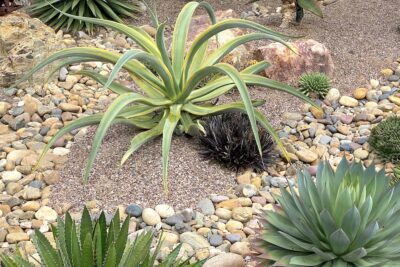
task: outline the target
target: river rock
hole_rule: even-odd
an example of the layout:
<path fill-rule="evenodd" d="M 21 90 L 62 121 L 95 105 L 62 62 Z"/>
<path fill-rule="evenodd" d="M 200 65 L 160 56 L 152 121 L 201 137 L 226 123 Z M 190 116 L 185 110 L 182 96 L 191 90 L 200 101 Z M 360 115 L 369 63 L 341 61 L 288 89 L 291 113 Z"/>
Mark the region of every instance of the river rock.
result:
<path fill-rule="evenodd" d="M 233 253 L 223 253 L 211 258 L 207 260 L 203 266 L 204 267 L 244 267 L 245 263 L 243 257 L 237 254 Z"/>
<path fill-rule="evenodd" d="M 160 223 L 161 223 L 161 219 L 159 214 L 153 209 L 149 208 L 145 208 L 143 211 L 142 216 L 143 220 L 147 225 L 154 226 Z"/>
<path fill-rule="evenodd" d="M 193 249 L 198 250 L 196 249 L 206 248 L 210 246 L 210 245 L 206 239 L 196 233 L 190 232 L 185 232 L 180 235 L 180 242 L 189 244 Z"/>

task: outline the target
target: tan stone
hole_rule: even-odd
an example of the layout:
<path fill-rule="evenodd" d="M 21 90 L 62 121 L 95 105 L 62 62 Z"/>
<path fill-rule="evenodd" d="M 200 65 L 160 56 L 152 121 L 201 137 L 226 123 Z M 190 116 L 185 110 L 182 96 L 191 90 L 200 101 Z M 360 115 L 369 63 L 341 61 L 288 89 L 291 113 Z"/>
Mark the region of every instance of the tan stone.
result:
<path fill-rule="evenodd" d="M 299 40 L 293 43 L 288 43 L 298 52 L 295 53 L 283 44 L 276 42 L 258 48 L 255 52 L 255 57 L 258 61 L 265 60 L 273 64 L 264 70 L 266 76 L 276 80 L 294 85 L 296 85 L 299 76 L 304 73 L 313 72 L 321 72 L 325 73 L 329 76 L 333 76 L 334 66 L 331 54 L 328 48 L 323 44 L 311 39 L 307 40 Z"/>
<path fill-rule="evenodd" d="M 367 94 L 368 90 L 367 88 L 358 88 L 354 90 L 353 94 L 354 98 L 360 100 L 365 98 Z"/>
<path fill-rule="evenodd" d="M 29 241 L 29 237 L 28 234 L 21 232 L 23 233 L 18 232 L 20 233 L 11 233 L 6 236 L 7 243 L 14 244 L 18 242 L 25 241 Z"/>
<path fill-rule="evenodd" d="M 218 208 L 224 208 L 230 210 L 231 210 L 236 207 L 240 207 L 241 205 L 238 199 L 231 199 L 220 202 L 215 206 Z"/>

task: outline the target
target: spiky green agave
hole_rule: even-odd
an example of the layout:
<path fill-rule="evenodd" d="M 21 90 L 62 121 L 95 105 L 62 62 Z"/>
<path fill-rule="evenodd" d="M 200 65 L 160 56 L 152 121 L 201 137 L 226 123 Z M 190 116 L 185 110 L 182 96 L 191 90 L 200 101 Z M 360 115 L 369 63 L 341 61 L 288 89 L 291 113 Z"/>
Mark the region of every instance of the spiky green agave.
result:
<path fill-rule="evenodd" d="M 149 231 L 138 235 L 133 243 L 128 241 L 129 217 L 121 224 L 118 210 L 108 226 L 103 212 L 97 221 L 93 222 L 87 208 L 83 211 L 79 226 L 74 222 L 68 212 L 65 216 L 65 219 L 58 218 L 57 222 L 57 226 L 52 226 L 52 231 L 56 244 L 56 248 L 53 247 L 45 236 L 40 231 L 36 230 L 33 239 L 34 246 L 38 252 L 43 266 L 50 267 L 79 267 L 83 266 L 88 267 L 135 267 L 139 266 L 144 267 L 151 267 L 155 266 L 156 257 L 159 251 L 162 238 L 154 252 L 150 252 L 153 239 L 153 232 Z M 181 245 L 175 248 L 159 266 L 168 267 L 201 267 L 205 262 L 201 261 L 193 264 L 189 264 L 189 260 L 181 261 L 178 257 Z M 0 254 L 1 267 L 30 267 L 34 266 L 25 259 L 21 253 L 17 253 L 13 255 Z"/>
<path fill-rule="evenodd" d="M 368 267 L 377 266 L 400 266 L 400 207 L 399 186 L 391 187 L 389 183 L 389 177 L 385 176 L 384 171 L 376 172 L 373 165 L 364 170 L 360 162 L 349 164 L 344 158 L 334 172 L 328 162 L 321 163 L 317 171 L 315 184 L 308 172 L 302 172 L 298 174 L 298 194 L 291 185 L 289 192 L 281 187 L 281 196 L 276 196 L 280 207 L 277 212 L 266 212 L 263 232 L 258 242 L 259 248 L 264 253 L 261 257 L 265 259 L 266 263 L 276 266 L 331 266 L 335 267 L 350 266 Z"/>
<path fill-rule="evenodd" d="M 35 0 L 28 9 L 28 11 L 32 16 L 37 17 L 45 23 L 57 30 L 60 29 L 70 30 L 76 32 L 85 28 L 89 33 L 93 32 L 94 24 L 90 22 L 82 22 L 78 19 L 66 16 L 55 9 L 57 9 L 69 14 L 80 16 L 104 19 L 107 19 L 122 23 L 122 16 L 127 17 L 136 18 L 135 15 L 141 12 L 139 5 L 139 1 L 134 1 L 130 2 L 123 0 Z"/>
<path fill-rule="evenodd" d="M 98 48 L 69 48 L 54 54 L 36 66 L 20 80 L 25 80 L 41 68 L 59 59 L 68 59 L 63 64 L 68 64 L 86 61 L 100 61 L 112 63 L 116 65 L 108 78 L 95 72 L 86 70 L 77 73 L 92 78 L 119 95 L 103 114 L 98 114 L 80 118 L 64 127 L 49 141 L 40 158 L 41 159 L 58 138 L 72 130 L 94 124 L 100 124 L 95 135 L 84 176 L 84 181 L 87 181 L 89 173 L 106 132 L 113 123 L 127 123 L 145 130 L 134 137 L 128 150 L 122 158 L 121 165 L 133 153 L 150 140 L 162 135 L 162 152 L 164 189 L 168 193 L 167 184 L 169 153 L 172 136 L 178 125 L 188 134 L 203 130 L 199 120 L 203 117 L 226 112 L 237 111 L 247 113 L 260 155 L 262 154 L 256 121 L 269 132 L 284 155 L 287 155 L 280 139 L 267 119 L 253 107 L 263 104 L 263 101 L 251 101 L 247 85 L 255 85 L 288 93 L 316 106 L 313 101 L 297 90 L 285 84 L 255 74 L 269 66 L 268 62 L 259 62 L 239 72 L 231 65 L 219 62 L 235 48 L 250 41 L 263 39 L 276 41 L 286 44 L 282 35 L 254 22 L 238 19 L 228 19 L 217 23 L 213 9 L 208 3 L 188 2 L 177 17 L 172 40 L 171 55 L 168 54 L 164 39 L 164 24 L 160 24 L 153 18 L 158 26 L 155 41 L 140 28 L 121 24 L 105 20 L 84 18 L 68 15 L 74 18 L 115 29 L 134 40 L 143 50 L 133 49 L 122 55 L 118 53 Z M 186 50 L 189 26 L 194 12 L 199 7 L 205 8 L 213 24 L 196 37 L 190 47 Z M 233 39 L 221 46 L 211 53 L 207 52 L 208 41 L 222 31 L 233 28 L 244 28 L 257 31 Z M 236 86 L 243 101 L 214 106 L 209 104 L 211 100 L 225 93 Z M 138 93 L 112 80 L 121 69 L 127 70 L 137 85 L 141 87 L 143 94 Z M 199 84 L 210 75 L 218 75 L 204 84 Z"/>
<path fill-rule="evenodd" d="M 329 78 L 326 74 L 318 72 L 314 72 L 310 73 L 306 73 L 302 74 L 299 78 L 298 85 L 299 83 L 299 90 L 303 93 L 308 96 L 315 95 L 318 97 L 325 98 L 329 91 L 331 87 L 331 83 Z"/>

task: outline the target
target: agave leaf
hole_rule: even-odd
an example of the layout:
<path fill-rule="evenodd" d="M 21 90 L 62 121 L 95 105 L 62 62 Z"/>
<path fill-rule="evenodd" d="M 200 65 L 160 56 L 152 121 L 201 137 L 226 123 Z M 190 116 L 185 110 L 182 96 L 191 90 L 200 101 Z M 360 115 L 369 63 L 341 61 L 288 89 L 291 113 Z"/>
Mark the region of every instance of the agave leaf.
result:
<path fill-rule="evenodd" d="M 89 233 L 87 233 L 86 237 L 85 237 L 83 242 L 81 243 L 82 245 L 82 266 L 85 266 L 90 267 L 94 266 L 94 261 L 93 244 L 92 235 Z"/>
<path fill-rule="evenodd" d="M 184 63 L 185 53 L 185 49 L 187 41 L 187 37 L 191 20 L 194 12 L 197 8 L 202 7 L 206 10 L 213 24 L 215 24 L 216 20 L 214 12 L 212 8 L 208 3 L 204 2 L 199 3 L 195 2 L 188 2 L 182 9 L 176 20 L 175 28 L 173 36 L 171 52 L 172 62 L 173 69 L 177 80 L 181 81 L 183 66 L 189 66 Z"/>
<path fill-rule="evenodd" d="M 167 257 L 159 266 L 162 267 L 171 267 L 175 265 L 176 265 L 178 255 L 182 246 L 182 244 L 179 244 Z"/>
<path fill-rule="evenodd" d="M 107 77 L 96 72 L 91 70 L 83 70 L 76 72 L 76 74 L 86 76 L 91 78 L 98 82 L 104 86 L 107 82 L 108 78 Z M 120 94 L 132 92 L 132 89 L 131 89 L 120 84 L 116 82 L 112 82 L 111 84 L 108 84 L 107 88 L 111 90 L 113 92 L 117 94 Z M 162 95 L 158 94 L 157 94 L 158 97 Z"/>
<path fill-rule="evenodd" d="M 336 254 L 341 254 L 347 250 L 350 244 L 350 240 L 349 238 L 343 230 L 344 229 L 338 229 L 329 236 L 329 241 L 333 251 Z"/>
<path fill-rule="evenodd" d="M 165 37 L 164 33 L 165 29 L 165 22 L 157 27 L 156 38 L 156 43 L 161 55 L 162 61 L 168 69 L 168 70 L 173 78 L 174 83 L 174 87 L 178 87 L 177 83 L 178 79 L 175 74 L 172 65 L 165 43 Z"/>
<path fill-rule="evenodd" d="M 46 266 L 61 266 L 62 262 L 62 261 L 59 254 L 58 253 L 52 246 L 48 240 L 40 231 L 36 230 L 35 229 L 35 234 L 32 240 L 41 258 L 42 263 Z"/>
<path fill-rule="evenodd" d="M 270 34 L 262 33 L 252 33 L 236 37 L 223 45 L 219 48 L 213 51 L 206 59 L 203 63 L 202 67 L 210 66 L 216 64 L 221 60 L 227 55 L 239 46 L 246 43 L 253 41 L 260 40 L 269 40 L 281 43 L 284 45 L 290 47 L 287 43 L 280 38 Z"/>
<path fill-rule="evenodd" d="M 114 243 L 113 245 L 112 243 L 108 250 L 106 258 L 103 266 L 106 267 L 112 267 L 117 266 L 116 261 L 116 251 Z"/>
<path fill-rule="evenodd" d="M 292 222 L 287 218 L 284 216 L 277 213 L 267 213 L 266 218 L 268 222 L 268 224 L 273 226 L 280 230 L 281 231 L 286 233 L 294 237 L 295 238 L 305 240 L 308 238 L 305 236 L 294 227 Z"/>
<path fill-rule="evenodd" d="M 165 90 L 164 95 L 168 96 L 171 98 L 175 95 L 173 94 L 174 90 L 174 78 L 172 77 L 163 63 L 163 62 L 156 57 L 150 54 L 137 49 L 133 49 L 126 52 L 123 56 L 119 58 L 114 67 L 111 73 L 107 82 L 107 83 L 103 86 L 107 88 L 112 82 L 116 75 L 121 69 L 125 64 L 133 59 L 146 62 L 152 66 L 162 79 L 166 87 Z"/>
<path fill-rule="evenodd" d="M 284 236 L 281 235 L 277 233 L 274 233 L 270 232 L 272 233 L 267 233 L 263 235 L 263 239 L 269 242 L 270 243 L 278 246 L 291 251 L 306 252 L 307 250 L 298 245 L 290 240 L 289 240 Z"/>
<path fill-rule="evenodd" d="M 1 264 L 5 267 L 19 267 L 15 261 L 14 261 L 12 257 L 7 255 L 3 253 L 0 254 Z M 33 265 L 28 265 L 31 266 Z"/>
<path fill-rule="evenodd" d="M 128 237 L 129 223 L 129 219 L 131 218 L 127 217 L 124 222 L 120 230 L 116 239 L 115 245 L 116 253 L 116 267 L 120 262 L 125 248 L 127 243 Z"/>
<path fill-rule="evenodd" d="M 347 255 L 342 256 L 342 260 L 343 259 L 348 262 L 354 262 L 366 256 L 367 255 L 367 251 L 362 247 L 345 254 Z"/>
<path fill-rule="evenodd" d="M 119 267 L 123 267 L 127 266 L 132 267 L 140 266 L 139 264 L 147 257 L 150 250 L 151 243 L 153 238 L 153 234 L 152 231 L 148 231 L 137 236 L 134 242 L 130 247 L 128 253 L 124 254 L 119 265 Z"/>
<path fill-rule="evenodd" d="M 86 240 L 88 233 L 91 237 L 93 231 L 92 220 L 90 215 L 89 212 L 86 207 L 84 207 L 81 219 L 80 226 L 80 240 L 81 244 L 84 244 L 85 238 Z"/>
<path fill-rule="evenodd" d="M 317 266 L 325 261 L 324 259 L 315 254 L 311 254 L 311 255 L 300 256 L 292 257 L 290 260 L 290 264 L 304 266 Z"/>
<path fill-rule="evenodd" d="M 54 239 L 55 239 L 58 251 L 62 260 L 63 264 L 64 267 L 70 267 L 71 265 L 71 261 L 70 256 L 68 253 L 67 245 L 66 242 L 65 225 L 64 221 L 60 218 L 57 218 L 57 227 L 54 227 L 54 229 L 52 229 Z"/>
<path fill-rule="evenodd" d="M 331 215 L 327 209 L 325 209 L 320 213 L 321 223 L 321 224 L 326 236 L 330 236 L 331 234 L 337 230 L 337 226 L 334 220 Z"/>
<path fill-rule="evenodd" d="M 72 265 L 75 266 L 82 266 L 81 260 L 82 258 L 81 252 L 78 235 L 77 234 L 77 230 L 76 225 L 74 222 L 72 226 L 71 237 L 71 253 Z"/>
<path fill-rule="evenodd" d="M 147 131 L 142 132 L 138 134 L 131 140 L 131 144 L 129 148 L 124 155 L 121 160 L 121 165 L 125 163 L 128 158 L 144 144 L 153 139 L 161 135 L 162 133 L 163 123 L 159 122 L 161 123 Z"/>
<path fill-rule="evenodd" d="M 297 4 L 303 8 L 322 18 L 323 18 L 323 14 L 321 10 L 318 5 L 317 1 L 315 0 L 297 0 Z"/>
<path fill-rule="evenodd" d="M 341 227 L 347 235 L 351 241 L 353 241 L 358 231 L 358 227 L 360 226 L 361 220 L 361 216 L 358 210 L 354 205 L 350 210 L 347 211 L 343 218 L 341 225 Z"/>
<path fill-rule="evenodd" d="M 169 153 L 171 142 L 172 136 L 176 126 L 180 118 L 180 115 L 182 106 L 180 105 L 175 105 L 171 106 L 170 111 L 164 124 L 162 138 L 162 152 L 163 174 L 163 178 L 164 190 L 167 195 L 168 193 L 168 171 Z"/>
<path fill-rule="evenodd" d="M 84 174 L 84 182 L 87 182 L 90 170 L 94 162 L 97 152 L 106 133 L 113 121 L 123 109 L 126 106 L 132 103 L 137 102 L 142 102 L 148 104 L 154 104 L 157 106 L 170 103 L 168 100 L 160 99 L 159 100 L 147 98 L 135 93 L 126 93 L 121 95 L 112 103 L 104 114 L 95 135 L 92 145 L 87 164 Z"/>

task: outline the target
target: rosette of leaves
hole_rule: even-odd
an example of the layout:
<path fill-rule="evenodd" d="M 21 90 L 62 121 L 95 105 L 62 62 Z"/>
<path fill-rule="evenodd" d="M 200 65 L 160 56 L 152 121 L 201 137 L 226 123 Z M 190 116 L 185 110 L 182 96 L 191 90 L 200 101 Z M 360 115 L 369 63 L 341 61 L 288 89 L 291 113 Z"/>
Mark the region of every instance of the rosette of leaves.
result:
<path fill-rule="evenodd" d="M 77 73 L 94 79 L 115 93 L 119 95 L 104 113 L 82 117 L 70 123 L 56 133 L 43 150 L 40 160 L 56 141 L 65 134 L 75 129 L 95 124 L 99 125 L 93 141 L 86 169 L 83 177 L 86 182 L 102 141 L 108 129 L 115 123 L 125 123 L 144 130 L 133 137 L 129 148 L 121 160 L 121 165 L 137 150 L 148 141 L 160 136 L 162 137 L 162 159 L 164 188 L 167 193 L 168 164 L 171 140 L 176 129 L 181 129 L 187 134 L 192 135 L 204 130 L 200 122 L 202 118 L 218 114 L 235 111 L 246 113 L 249 118 L 250 124 L 258 150 L 259 155 L 262 156 L 262 148 L 256 122 L 268 131 L 284 156 L 288 157 L 285 149 L 275 130 L 263 114 L 255 108 L 265 102 L 251 99 L 247 86 L 252 85 L 288 93 L 318 107 L 313 101 L 294 88 L 287 85 L 256 74 L 270 65 L 263 61 L 248 67 L 240 72 L 231 65 L 219 62 L 238 46 L 254 40 L 272 40 L 288 45 L 283 38 L 288 38 L 255 22 L 239 19 L 229 19 L 217 22 L 214 11 L 208 3 L 189 2 L 183 8 L 177 18 L 172 37 L 171 49 L 167 48 L 164 38 L 165 23 L 160 24 L 154 15 L 153 20 L 158 29 L 154 39 L 141 28 L 105 20 L 66 15 L 72 18 L 111 28 L 125 35 L 135 41 L 141 49 L 133 49 L 123 54 L 99 48 L 89 48 L 81 47 L 65 49 L 52 55 L 36 66 L 20 80 L 23 81 L 45 66 L 55 61 L 64 59 L 60 66 L 88 61 L 100 61 L 116 64 L 108 78 L 93 71 L 85 70 Z M 194 12 L 201 7 L 205 8 L 212 24 L 195 38 L 189 47 L 187 43 L 189 29 Z M 234 28 L 242 28 L 255 31 L 230 40 L 212 52 L 207 50 L 209 41 L 223 31 Z M 141 90 L 136 92 L 113 80 L 121 69 L 126 70 Z M 228 92 L 236 87 L 242 101 L 217 105 L 209 104 L 212 100 Z M 214 77 L 202 84 L 210 76 Z"/>
<path fill-rule="evenodd" d="M 389 182 L 389 178 L 381 171 L 377 173 L 373 165 L 364 170 L 361 163 L 349 163 L 343 158 L 335 173 L 327 161 L 322 163 L 318 167 L 315 184 L 308 172 L 298 173 L 298 194 L 290 184 L 290 192 L 281 187 L 281 195 L 276 197 L 280 206 L 276 208 L 276 212 L 270 211 L 266 212 L 263 232 L 257 244 L 263 253 L 261 257 L 268 266 L 319 266 L 330 266 L 334 267 L 349 266 L 365 267 L 374 266 L 400 266 L 400 223 L 400 204 L 399 185 L 392 187 Z"/>
<path fill-rule="evenodd" d="M 400 117 L 394 116 L 390 116 L 385 120 L 381 122 L 375 127 L 372 129 L 371 134 L 369 138 L 369 144 L 373 147 L 380 158 L 386 161 L 393 162 L 395 163 L 400 161 Z"/>
<path fill-rule="evenodd" d="M 318 72 L 314 72 L 312 73 L 305 73 L 300 76 L 298 82 L 299 86 L 299 90 L 303 93 L 308 96 L 316 96 L 321 98 L 325 98 L 329 91 L 331 87 L 331 83 L 329 78 L 326 74 Z"/>
<path fill-rule="evenodd" d="M 262 128 L 259 128 L 259 134 L 262 150 L 262 157 L 260 157 L 255 139 L 250 126 L 250 122 L 246 114 L 234 112 L 236 113 L 228 113 L 210 117 L 204 123 L 205 134 L 200 134 L 199 138 L 202 146 L 200 152 L 205 158 L 215 160 L 230 168 L 238 170 L 240 168 L 252 168 L 257 171 L 265 170 L 267 166 L 273 159 L 272 151 L 274 147 L 274 144 L 269 133 Z"/>
<path fill-rule="evenodd" d="M 119 267 L 153 267 L 156 263 L 156 257 L 160 249 L 160 243 L 152 253 L 151 248 L 153 237 L 153 232 L 149 231 L 138 235 L 133 243 L 128 242 L 129 218 L 128 216 L 122 224 L 118 210 L 108 226 L 107 226 L 105 213 L 101 213 L 97 221 L 93 222 L 87 209 L 85 207 L 79 225 L 74 222 L 68 212 L 64 220 L 60 218 L 57 219 L 57 226 L 52 225 L 52 232 L 56 245 L 55 249 L 49 241 L 39 230 L 35 230 L 33 241 L 35 247 L 39 254 L 42 265 L 48 267 Z M 181 262 L 178 256 L 181 246 L 179 245 L 157 266 L 170 267 L 201 267 L 205 261 L 197 262 L 193 264 L 188 263 L 190 259 Z M 0 254 L 1 266 L 8 267 L 31 267 L 35 266 L 25 259 L 20 252 L 13 255 Z"/>
<path fill-rule="evenodd" d="M 136 15 L 140 13 L 139 1 L 136 0 L 131 2 L 124 0 L 35 0 L 28 9 L 28 11 L 31 15 L 38 18 L 45 23 L 56 30 L 60 29 L 69 30 L 76 32 L 85 29 L 90 33 L 93 32 L 94 24 L 87 21 L 83 22 L 76 18 L 66 16 L 66 15 L 57 11 L 57 9 L 69 14 L 88 17 L 112 20 L 121 23 L 123 23 L 122 17 L 127 17 L 136 18 Z"/>
<path fill-rule="evenodd" d="M 393 176 L 391 182 L 394 185 L 400 182 L 400 166 L 396 166 L 393 170 Z"/>

